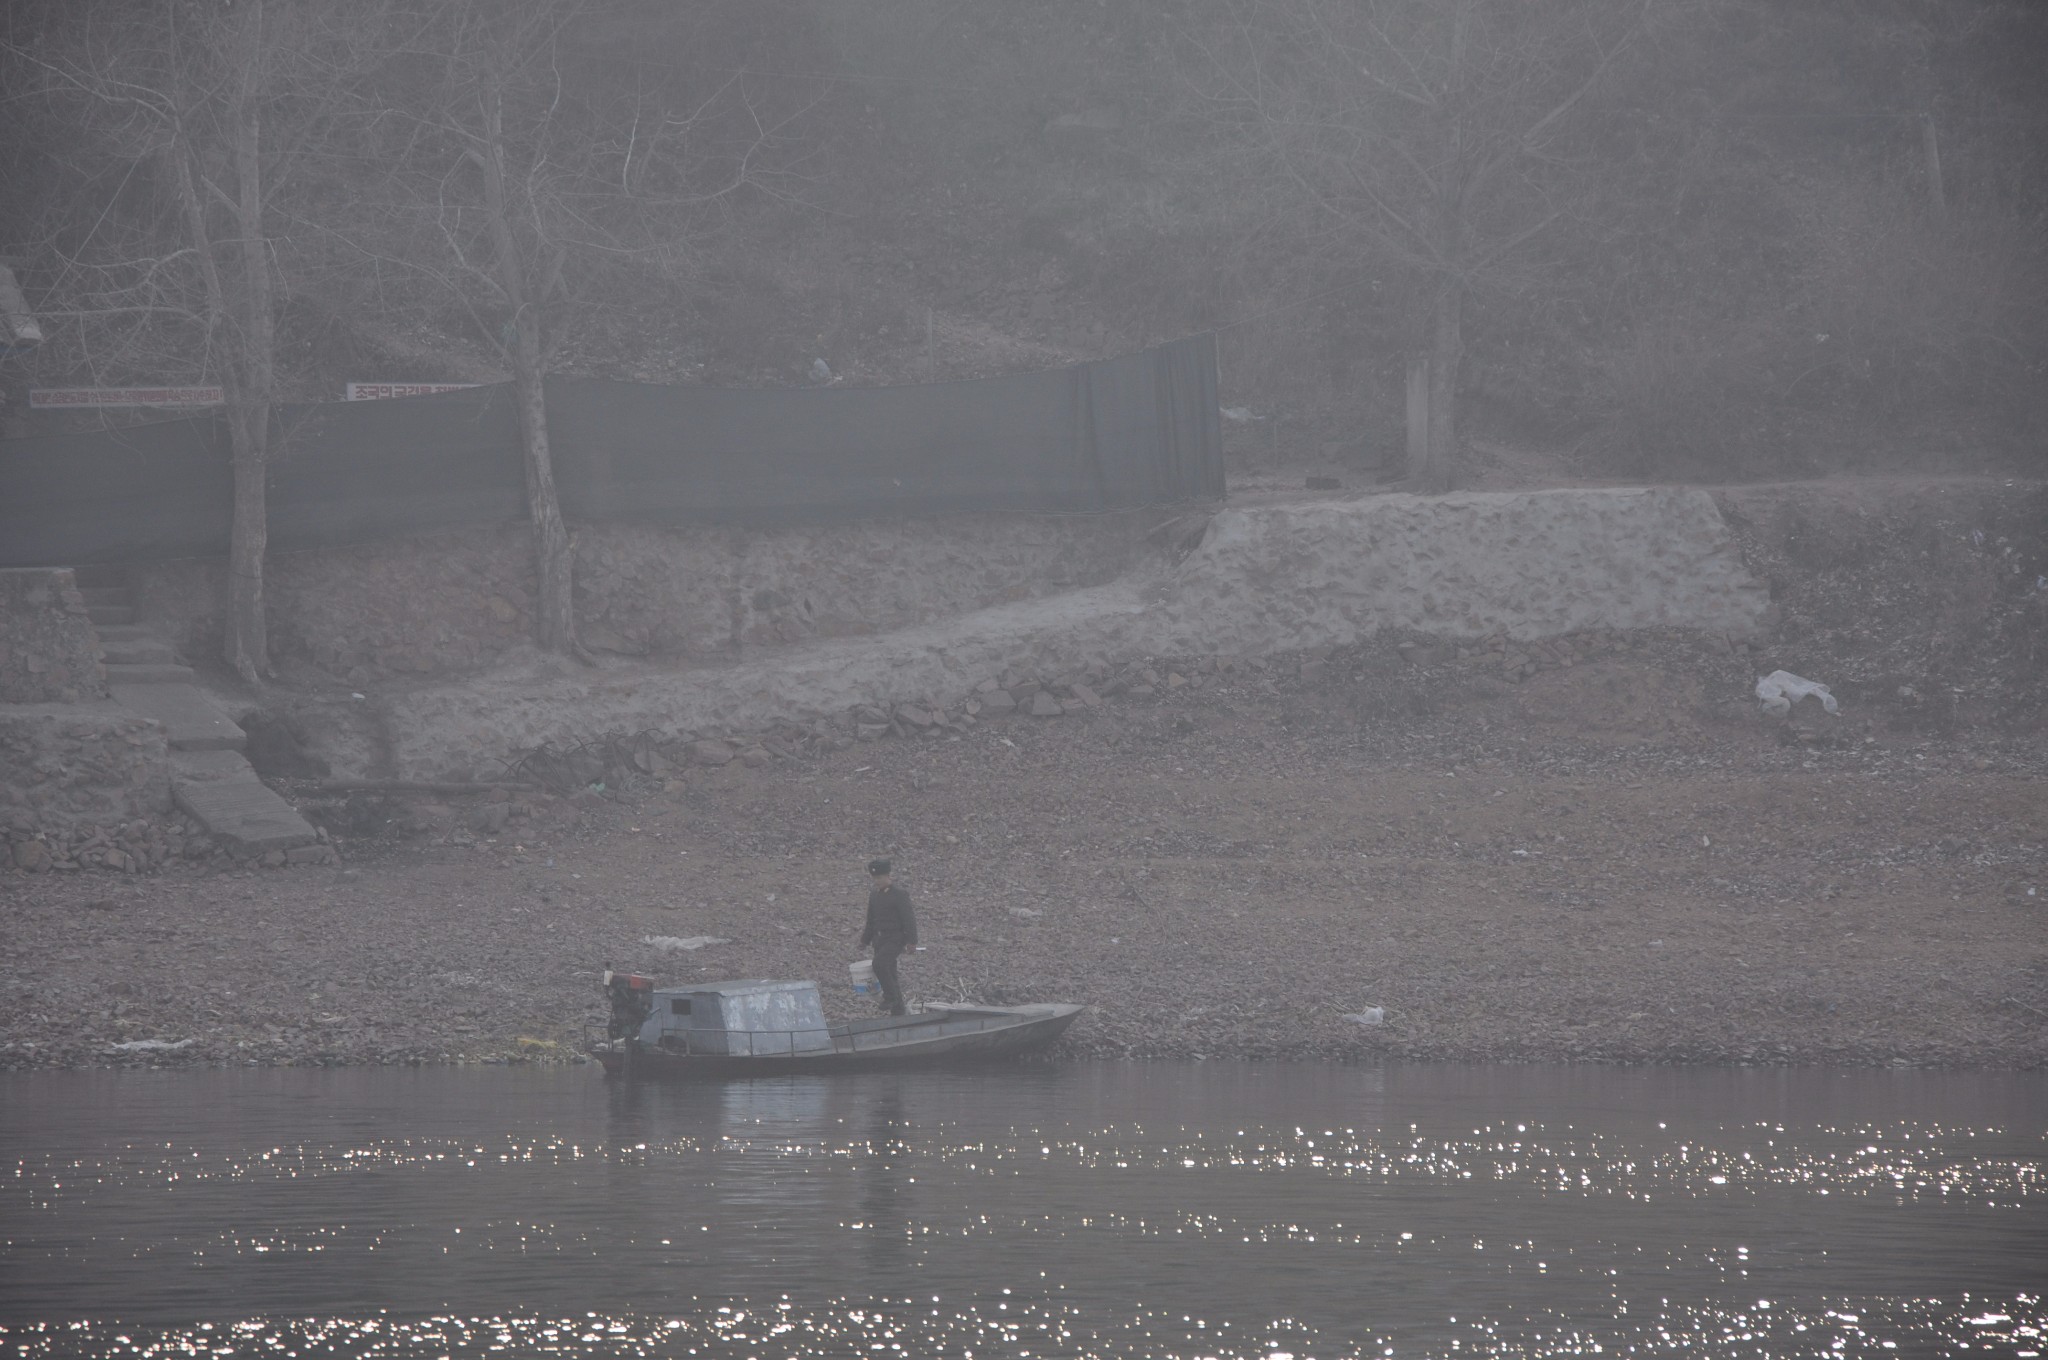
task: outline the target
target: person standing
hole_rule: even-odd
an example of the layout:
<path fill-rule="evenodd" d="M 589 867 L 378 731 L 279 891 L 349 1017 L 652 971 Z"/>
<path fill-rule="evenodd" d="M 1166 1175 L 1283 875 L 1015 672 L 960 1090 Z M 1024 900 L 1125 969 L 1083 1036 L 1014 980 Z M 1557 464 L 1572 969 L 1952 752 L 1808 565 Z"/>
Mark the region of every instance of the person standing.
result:
<path fill-rule="evenodd" d="M 890 1014 L 899 1016 L 907 1013 L 898 970 L 898 957 L 904 950 L 916 948 L 918 930 L 907 890 L 893 884 L 891 862 L 878 858 L 868 864 L 872 887 L 868 902 L 866 920 L 860 939 L 861 947 L 873 946 L 873 970 L 883 989 L 883 1000 Z"/>

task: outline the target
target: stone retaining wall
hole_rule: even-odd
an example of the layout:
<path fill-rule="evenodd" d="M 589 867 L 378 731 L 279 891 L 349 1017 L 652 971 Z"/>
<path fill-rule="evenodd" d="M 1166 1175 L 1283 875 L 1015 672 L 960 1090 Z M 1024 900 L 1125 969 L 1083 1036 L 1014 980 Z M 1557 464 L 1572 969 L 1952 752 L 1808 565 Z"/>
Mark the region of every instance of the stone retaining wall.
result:
<path fill-rule="evenodd" d="M 1215 513 L 1181 563 L 1133 572 L 1111 584 L 986 609 L 894 631 L 885 637 L 829 640 L 724 664 L 682 668 L 624 663 L 596 669 L 527 664 L 478 679 L 377 696 L 375 708 L 390 748 L 387 759 L 404 777 L 438 779 L 500 770 L 521 751 L 640 731 L 755 732 L 786 721 L 808 724 L 866 707 L 881 717 L 852 718 L 853 727 L 883 725 L 898 705 L 952 710 L 1004 675 L 1051 680 L 1098 673 L 1149 657 L 1259 658 L 1344 646 L 1388 629 L 1501 648 L 1517 674 L 1544 664 L 1536 644 L 1584 633 L 1659 628 L 1708 632 L 1731 642 L 1758 636 L 1772 617 L 1767 590 L 1749 574 L 1711 497 L 1699 490 L 1586 489 L 1422 497 L 1403 495 L 1228 509 Z"/>
<path fill-rule="evenodd" d="M 859 636 L 1112 580 L 1147 555 L 1146 532 L 1167 516 L 1161 511 L 1084 516 L 960 516 L 937 520 L 761 530 L 714 527 L 582 526 L 575 534 L 577 611 L 583 642 L 596 652 L 657 658 L 726 657 L 806 639 Z M 474 528 L 326 551 L 279 555 L 270 560 L 266 583 L 273 650 L 279 658 L 306 660 L 351 683 L 456 675 L 488 666 L 531 638 L 537 590 L 528 529 L 523 524 Z M 139 567 L 135 574 L 141 615 L 165 626 L 188 656 L 219 651 L 224 574 L 218 562 L 187 561 Z"/>
<path fill-rule="evenodd" d="M 98 639 L 69 568 L 0 569 L 0 704 L 69 703 L 108 695 Z"/>
<path fill-rule="evenodd" d="M 166 814 L 171 806 L 168 751 L 163 728 L 155 721 L 107 702 L 81 705 L 40 704 L 0 706 L 0 823 L 14 839 L 96 826 L 115 826 Z"/>

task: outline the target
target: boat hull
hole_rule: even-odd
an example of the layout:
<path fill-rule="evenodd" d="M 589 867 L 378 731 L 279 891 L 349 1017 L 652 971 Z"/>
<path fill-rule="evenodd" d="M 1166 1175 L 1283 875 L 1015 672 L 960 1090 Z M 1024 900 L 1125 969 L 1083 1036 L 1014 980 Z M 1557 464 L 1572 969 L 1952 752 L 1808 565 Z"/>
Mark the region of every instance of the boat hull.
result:
<path fill-rule="evenodd" d="M 741 1054 L 692 1051 L 619 1041 L 596 1044 L 590 1052 L 610 1076 L 631 1079 L 714 1079 L 809 1073 L 832 1073 L 928 1066 L 963 1065 L 1004 1060 L 1046 1047 L 1064 1033 L 1084 1008 L 1070 1003 L 1011 1007 L 932 1007 L 917 1016 L 855 1022 L 832 1028 L 832 1050 L 792 1054 Z"/>

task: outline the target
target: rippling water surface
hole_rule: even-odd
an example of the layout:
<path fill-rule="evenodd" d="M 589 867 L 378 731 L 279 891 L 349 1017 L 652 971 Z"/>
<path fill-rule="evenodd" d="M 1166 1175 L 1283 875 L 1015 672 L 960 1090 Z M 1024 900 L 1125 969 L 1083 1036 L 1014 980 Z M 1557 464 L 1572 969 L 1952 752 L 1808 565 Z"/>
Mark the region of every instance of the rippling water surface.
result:
<path fill-rule="evenodd" d="M 1110 1064 L 627 1089 L 584 1069 L 0 1075 L 0 1355 L 383 1355 L 1233 1357 L 1632 1355 L 2038 1355 L 2048 1348 L 2048 1078 L 2039 1075 L 1745 1070 Z"/>

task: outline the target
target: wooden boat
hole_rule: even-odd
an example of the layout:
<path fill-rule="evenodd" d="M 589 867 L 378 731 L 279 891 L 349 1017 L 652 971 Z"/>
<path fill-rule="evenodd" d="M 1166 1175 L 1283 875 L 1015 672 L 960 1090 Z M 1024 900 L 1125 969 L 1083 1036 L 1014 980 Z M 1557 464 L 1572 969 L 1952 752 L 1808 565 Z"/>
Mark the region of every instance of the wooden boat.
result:
<path fill-rule="evenodd" d="M 591 1043 L 590 1054 L 612 1076 L 667 1079 L 867 1070 L 871 1068 L 979 1062 L 1016 1056 L 1051 1044 L 1085 1008 L 1065 1003 L 1010 1006 L 927 1004 L 913 1014 L 830 1023 L 824 1017 L 817 983 L 810 981 L 738 980 L 660 988 L 649 978 L 607 971 L 604 985 L 613 1010 L 604 1037 Z"/>

